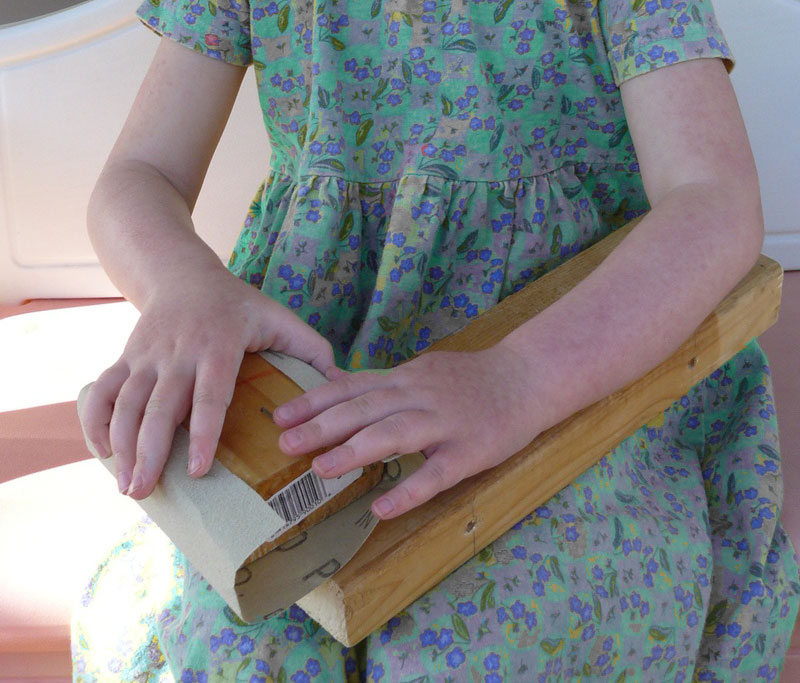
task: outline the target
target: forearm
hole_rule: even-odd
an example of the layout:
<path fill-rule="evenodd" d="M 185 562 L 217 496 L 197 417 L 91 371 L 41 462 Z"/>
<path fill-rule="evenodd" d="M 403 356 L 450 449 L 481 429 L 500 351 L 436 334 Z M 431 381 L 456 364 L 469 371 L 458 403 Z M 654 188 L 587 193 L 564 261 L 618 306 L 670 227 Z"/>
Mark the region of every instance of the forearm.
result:
<path fill-rule="evenodd" d="M 543 411 L 546 429 L 645 374 L 674 352 L 750 269 L 760 252 L 763 229 L 757 191 L 729 190 L 718 185 L 699 184 L 682 185 L 667 194 L 594 272 L 561 299 L 506 337 L 500 344 L 522 355 L 527 361 L 533 395 L 541 396 L 536 407 Z"/>
<path fill-rule="evenodd" d="M 185 199 L 163 174 L 147 163 L 136 161 L 123 161 L 106 167 L 98 181 L 88 205 L 87 222 L 90 238 L 102 265 L 118 289 L 139 309 L 143 307 L 152 291 L 161 287 L 176 287 L 185 282 L 190 273 L 223 271 L 224 267 L 217 256 L 194 231 L 190 209 Z"/>

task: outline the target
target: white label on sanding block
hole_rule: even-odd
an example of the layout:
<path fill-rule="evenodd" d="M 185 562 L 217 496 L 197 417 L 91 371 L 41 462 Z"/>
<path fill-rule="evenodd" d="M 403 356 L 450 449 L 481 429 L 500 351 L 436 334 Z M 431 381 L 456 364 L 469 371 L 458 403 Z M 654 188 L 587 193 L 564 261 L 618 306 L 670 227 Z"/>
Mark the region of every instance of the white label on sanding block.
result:
<path fill-rule="evenodd" d="M 364 469 L 360 467 L 352 471 L 338 477 L 330 479 L 323 479 L 310 470 L 299 477 L 272 496 L 266 503 L 282 518 L 285 524 L 266 540 L 270 541 L 301 521 L 306 517 L 360 477 Z"/>

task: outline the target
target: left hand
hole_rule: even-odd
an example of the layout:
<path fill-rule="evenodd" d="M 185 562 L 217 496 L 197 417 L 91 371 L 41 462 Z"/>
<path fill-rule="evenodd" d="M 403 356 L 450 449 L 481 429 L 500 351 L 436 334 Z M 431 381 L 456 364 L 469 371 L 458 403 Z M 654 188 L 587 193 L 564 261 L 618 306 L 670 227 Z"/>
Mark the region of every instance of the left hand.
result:
<path fill-rule="evenodd" d="M 330 479 L 362 466 L 399 454 L 421 451 L 427 459 L 421 468 L 373 503 L 372 512 L 381 519 L 393 518 L 421 504 L 465 478 L 499 464 L 531 442 L 543 428 L 528 364 L 523 357 L 509 348 L 495 346 L 479 352 L 428 352 L 388 371 L 349 373 L 336 368 L 328 372 L 329 382 L 279 407 L 273 415 L 278 426 L 288 429 L 280 437 L 279 446 L 286 455 L 299 455 L 328 446 L 341 444 L 314 459 L 312 468 L 319 476 Z"/>

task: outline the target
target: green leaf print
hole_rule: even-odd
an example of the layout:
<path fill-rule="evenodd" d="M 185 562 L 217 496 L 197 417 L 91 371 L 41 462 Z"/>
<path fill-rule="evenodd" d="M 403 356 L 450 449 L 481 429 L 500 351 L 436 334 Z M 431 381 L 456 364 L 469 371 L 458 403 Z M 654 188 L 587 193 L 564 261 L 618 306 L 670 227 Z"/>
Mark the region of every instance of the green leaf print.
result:
<path fill-rule="evenodd" d="M 583 191 L 583 186 L 578 185 L 576 186 L 572 186 L 564 187 L 563 190 L 564 196 L 568 199 L 572 199 Z"/>
<path fill-rule="evenodd" d="M 428 261 L 428 254 L 425 252 L 423 252 L 418 262 L 417 261 L 416 269 L 419 275 L 422 276 L 424 275 L 424 271 Z"/>
<path fill-rule="evenodd" d="M 447 98 L 443 95 L 441 95 L 442 108 L 442 112 L 444 116 L 449 116 L 452 111 L 452 101 Z"/>
<path fill-rule="evenodd" d="M 344 219 L 338 235 L 339 242 L 345 240 L 349 235 L 352 230 L 354 223 L 353 212 L 351 211 L 347 213 Z"/>
<path fill-rule="evenodd" d="M 498 103 L 507 97 L 509 93 L 511 93 L 515 88 L 510 85 L 506 84 L 501 86 L 497 99 Z"/>
<path fill-rule="evenodd" d="M 668 573 L 671 569 L 666 552 L 662 547 L 659 551 L 661 565 L 665 568 Z"/>
<path fill-rule="evenodd" d="M 470 637 L 469 632 L 466 625 L 461 616 L 457 614 L 452 614 L 452 621 L 453 627 L 457 635 L 463 639 L 469 641 Z"/>
<path fill-rule="evenodd" d="M 614 517 L 614 528 L 615 530 L 613 544 L 614 548 L 617 548 L 621 545 L 622 541 L 623 530 L 621 522 L 618 517 Z"/>
<path fill-rule="evenodd" d="M 386 89 L 390 80 L 386 78 L 381 78 L 379 81 L 378 89 L 372 96 L 372 100 L 375 100 L 381 96 Z"/>
<path fill-rule="evenodd" d="M 287 679 L 287 675 L 285 669 L 281 667 L 278 674 L 277 679 L 277 683 L 286 683 Z"/>
<path fill-rule="evenodd" d="M 561 104 L 560 108 L 562 114 L 567 114 L 571 108 L 572 104 L 571 100 L 566 95 L 562 95 L 561 100 Z"/>
<path fill-rule="evenodd" d="M 431 164 L 424 167 L 425 171 L 433 171 L 440 174 L 449 179 L 456 180 L 458 177 L 458 175 L 454 169 L 449 166 L 442 164 L 434 163 L 436 164 Z"/>
<path fill-rule="evenodd" d="M 540 644 L 541 648 L 549 655 L 552 656 L 557 653 L 562 649 L 564 641 L 560 639 L 556 641 L 549 639 L 544 639 Z"/>
<path fill-rule="evenodd" d="M 727 491 L 726 502 L 731 505 L 735 499 L 735 487 L 736 481 L 735 474 L 731 473 L 728 478 L 727 483 Z"/>
<path fill-rule="evenodd" d="M 238 677 L 238 674 L 248 666 L 251 660 L 251 658 L 249 657 L 245 657 L 240 664 L 236 672 L 236 676 Z"/>
<path fill-rule="evenodd" d="M 333 36 L 331 36 L 330 40 L 332 45 L 336 50 L 340 51 L 344 50 L 346 46 L 345 45 L 342 41 L 337 38 Z"/>
<path fill-rule="evenodd" d="M 380 12 L 381 8 L 381 0 L 374 0 L 371 7 L 371 18 L 377 17 Z"/>
<path fill-rule="evenodd" d="M 625 683 L 625 682 L 627 678 L 627 674 L 626 676 L 627 669 L 623 670 L 617 678 L 615 682 L 616 683 Z"/>
<path fill-rule="evenodd" d="M 698 24 L 702 24 L 702 20 L 697 5 L 693 5 L 691 10 L 692 16 L 694 19 Z"/>
<path fill-rule="evenodd" d="M 550 559 L 550 564 L 551 572 L 559 579 L 562 583 L 564 580 L 563 574 L 561 572 L 559 563 L 557 557 L 553 556 Z"/>
<path fill-rule="evenodd" d="M 411 84 L 413 75 L 411 66 L 409 62 L 403 59 L 402 66 L 402 70 L 403 78 L 407 84 Z"/>
<path fill-rule="evenodd" d="M 344 165 L 338 160 L 334 158 L 324 159 L 318 160 L 312 165 L 316 167 L 319 166 L 326 168 L 330 168 L 341 171 L 344 171 Z"/>
<path fill-rule="evenodd" d="M 264 70 L 266 65 L 264 63 L 257 60 L 253 60 L 253 65 L 256 71 L 259 72 Z"/>
<path fill-rule="evenodd" d="M 397 322 L 393 321 L 387 316 L 378 316 L 378 322 L 381 328 L 385 332 L 390 332 L 397 328 L 398 324 Z"/>
<path fill-rule="evenodd" d="M 212 16 L 216 16 L 217 12 L 217 4 L 213 0 L 209 0 L 208 5 L 209 11 Z"/>
<path fill-rule="evenodd" d="M 409 27 L 413 27 L 413 22 L 412 18 L 410 14 L 404 12 L 400 12 L 401 16 L 403 20 Z"/>
<path fill-rule="evenodd" d="M 277 22 L 278 28 L 281 33 L 285 32 L 288 26 L 289 6 L 288 4 L 282 8 L 278 15 L 278 20 Z"/>
<path fill-rule="evenodd" d="M 356 132 L 356 142 L 357 146 L 361 146 L 366 139 L 373 125 L 373 119 L 367 119 L 361 123 Z"/>
<path fill-rule="evenodd" d="M 491 137 L 489 147 L 490 152 L 495 150 L 499 144 L 502 137 L 504 131 L 504 127 L 503 123 L 499 123 L 496 128 Z"/>
<path fill-rule="evenodd" d="M 715 632 L 715 628 L 720 619 L 727 608 L 728 604 L 727 599 L 724 599 L 712 607 L 707 618 L 704 630 L 706 633 L 710 634 Z"/>
<path fill-rule="evenodd" d="M 759 653 L 759 654 L 763 655 L 765 651 L 765 643 L 766 637 L 764 633 L 760 633 L 756 639 L 756 649 Z"/>
<path fill-rule="evenodd" d="M 505 0 L 502 5 L 497 7 L 494 12 L 494 21 L 496 24 L 501 22 L 514 0 Z"/>
<path fill-rule="evenodd" d="M 774 460 L 780 460 L 779 454 L 770 446 L 766 444 L 760 444 L 758 447 L 761 452 L 768 457 Z"/>
<path fill-rule="evenodd" d="M 644 4 L 645 0 L 634 0 L 632 7 L 633 10 L 637 12 L 641 9 Z"/>
<path fill-rule="evenodd" d="M 656 627 L 651 627 L 649 631 L 650 637 L 657 641 L 661 641 L 662 642 L 667 640 L 668 632 L 662 630 Z"/>
<path fill-rule="evenodd" d="M 551 254 L 555 255 L 559 253 L 562 242 L 562 232 L 560 226 L 557 225 L 553 232 L 553 236 L 551 244 Z"/>
<path fill-rule="evenodd" d="M 303 125 L 298 131 L 297 136 L 298 146 L 302 148 L 305 142 L 307 131 L 307 124 L 303 124 Z"/>
<path fill-rule="evenodd" d="M 494 608 L 495 604 L 494 596 L 495 582 L 491 581 L 483 589 L 480 600 L 480 610 L 483 611 L 488 608 Z"/>
<path fill-rule="evenodd" d="M 462 51 L 471 53 L 476 51 L 476 47 L 474 42 L 470 40 L 466 39 L 457 39 L 447 44 L 444 49 Z"/>
<path fill-rule="evenodd" d="M 514 209 L 516 205 L 513 199 L 509 197 L 501 196 L 497 200 L 505 209 Z M 502 123 L 498 125 L 501 127 L 504 125 Z"/>
<path fill-rule="evenodd" d="M 694 588 L 694 595 L 695 605 L 697 609 L 702 608 L 702 595 L 699 586 L 699 584 L 695 583 Z"/>
<path fill-rule="evenodd" d="M 457 248 L 457 253 L 462 254 L 468 251 L 474 244 L 477 239 L 478 235 L 478 230 L 475 230 L 467 236 Z"/>
<path fill-rule="evenodd" d="M 248 623 L 240 619 L 233 611 L 230 607 L 226 605 L 223 610 L 226 617 L 236 625 L 242 627 L 248 626 Z"/>
<path fill-rule="evenodd" d="M 745 394 L 749 388 L 749 384 L 747 378 L 743 378 L 740 383 L 735 401 L 738 403 L 744 399 Z"/>
<path fill-rule="evenodd" d="M 531 86 L 533 90 L 539 89 L 541 82 L 541 72 L 538 67 L 533 67 L 531 74 Z"/>
<path fill-rule="evenodd" d="M 328 108 L 330 103 L 330 94 L 325 88 L 319 87 L 318 92 L 318 101 L 320 108 Z"/>
<path fill-rule="evenodd" d="M 582 63 L 590 65 L 594 63 L 593 59 L 589 55 L 582 51 L 578 50 L 571 50 L 569 54 L 569 59 L 574 62 L 578 63 Z"/>
<path fill-rule="evenodd" d="M 623 124 L 611 137 L 609 141 L 609 147 L 614 147 L 618 146 L 628 132 L 628 128 L 627 124 Z"/>

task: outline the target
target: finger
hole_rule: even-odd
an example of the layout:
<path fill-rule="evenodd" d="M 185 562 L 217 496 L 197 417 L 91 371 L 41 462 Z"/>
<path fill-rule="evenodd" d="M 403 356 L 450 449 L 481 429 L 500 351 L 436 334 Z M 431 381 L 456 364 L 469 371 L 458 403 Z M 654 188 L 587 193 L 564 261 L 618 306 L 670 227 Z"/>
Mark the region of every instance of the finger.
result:
<path fill-rule="evenodd" d="M 279 447 L 288 455 L 298 455 L 323 447 L 339 444 L 361 429 L 379 421 L 395 413 L 416 408 L 416 404 L 404 390 L 393 388 L 379 388 L 336 403 L 311 419 L 282 433 L 279 439 Z M 318 400 L 311 396 L 309 402 Z"/>
<path fill-rule="evenodd" d="M 270 348 L 276 351 L 282 352 L 305 361 L 323 373 L 336 364 L 331 343 L 312 327 L 301 320 L 293 313 L 279 305 L 284 316 L 291 318 L 285 321 L 277 320 L 279 327 L 275 338 Z"/>
<path fill-rule="evenodd" d="M 428 501 L 438 493 L 453 486 L 466 476 L 463 466 L 463 458 L 459 453 L 440 447 L 432 454 L 420 468 L 384 495 L 374 501 L 371 507 L 374 514 L 381 519 L 392 519 Z"/>
<path fill-rule="evenodd" d="M 119 490 L 124 493 L 130 485 L 132 472 L 136 458 L 136 446 L 139 427 L 144 410 L 156 380 L 155 371 L 151 372 L 139 372 L 131 374 L 122 386 L 115 402 L 109 428 L 109 433 L 111 450 L 114 455 Z"/>
<path fill-rule="evenodd" d="M 336 405 L 356 398 L 369 391 L 391 387 L 382 374 L 366 372 L 352 373 L 345 373 L 337 379 L 312 389 L 299 397 L 279 406 L 275 411 L 273 416 L 277 425 L 287 428 L 300 424 Z"/>
<path fill-rule="evenodd" d="M 176 428 L 189 412 L 194 381 L 194 367 L 187 367 L 182 369 L 160 374 L 145 408 L 138 435 L 136 459 L 128 495 L 135 499 L 142 499 L 150 495 L 158 480 L 169 455 Z"/>
<path fill-rule="evenodd" d="M 405 410 L 391 415 L 362 429 L 345 443 L 315 458 L 311 466 L 319 476 L 329 478 L 338 476 L 359 467 L 374 463 L 399 453 L 408 453 L 417 451 L 434 443 L 439 436 L 440 429 L 431 413 L 419 410 Z"/>
<path fill-rule="evenodd" d="M 238 371 L 241 365 L 243 354 L 221 355 L 198 365 L 191 410 L 189 458 L 188 471 L 189 475 L 198 477 L 206 474 L 211 467 L 224 422 L 226 412 L 231 402 Z"/>
<path fill-rule="evenodd" d="M 91 443 L 100 457 L 107 458 L 112 454 L 109 433 L 109 425 L 113 411 L 114 403 L 122 386 L 129 376 L 130 372 L 128 366 L 123 363 L 118 363 L 105 370 L 92 385 L 88 393 L 80 415 L 80 419 L 87 438 Z"/>

